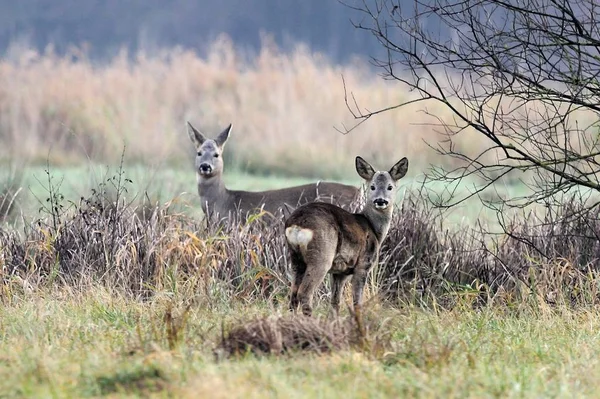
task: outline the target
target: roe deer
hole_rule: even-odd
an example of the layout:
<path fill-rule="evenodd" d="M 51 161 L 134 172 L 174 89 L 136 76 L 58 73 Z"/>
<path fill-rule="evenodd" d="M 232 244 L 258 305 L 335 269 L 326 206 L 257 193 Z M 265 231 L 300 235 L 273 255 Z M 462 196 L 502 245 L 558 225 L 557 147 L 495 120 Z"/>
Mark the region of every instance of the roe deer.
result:
<path fill-rule="evenodd" d="M 302 203 L 318 201 L 334 201 L 344 206 L 350 206 L 357 203 L 360 199 L 360 191 L 355 187 L 337 183 L 321 182 L 275 190 L 259 192 L 237 191 L 227 189 L 223 181 L 223 162 L 222 153 L 231 131 L 231 124 L 214 139 L 208 139 L 188 122 L 188 133 L 196 148 L 197 154 L 195 160 L 198 193 L 200 197 L 202 209 L 207 217 L 217 219 L 232 216 L 241 211 L 244 217 L 250 212 L 263 210 L 273 215 L 282 214 L 285 209 L 292 210 Z"/>
<path fill-rule="evenodd" d="M 362 157 L 356 157 L 356 171 L 368 183 L 366 204 L 360 213 L 351 213 L 334 205 L 325 203 L 313 203 L 301 206 L 292 213 L 285 223 L 285 232 L 294 273 L 290 302 L 290 308 L 295 311 L 300 303 L 304 314 L 310 316 L 312 312 L 312 302 L 314 291 L 323 281 L 327 273 L 332 274 L 332 286 L 331 303 L 336 315 L 339 311 L 339 305 L 343 288 L 348 279 L 352 275 L 353 302 L 355 314 L 359 316 L 363 289 L 369 272 L 378 260 L 380 246 L 387 234 L 392 217 L 397 181 L 407 174 L 408 166 L 408 158 L 403 158 L 388 171 L 375 171 Z"/>

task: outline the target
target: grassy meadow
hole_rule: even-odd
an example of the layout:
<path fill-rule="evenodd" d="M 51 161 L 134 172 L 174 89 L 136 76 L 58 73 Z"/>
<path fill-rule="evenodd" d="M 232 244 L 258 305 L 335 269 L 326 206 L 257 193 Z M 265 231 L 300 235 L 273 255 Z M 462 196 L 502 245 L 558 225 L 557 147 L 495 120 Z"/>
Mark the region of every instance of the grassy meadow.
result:
<path fill-rule="evenodd" d="M 594 396 L 598 387 L 598 334 L 600 315 L 593 309 L 572 311 L 529 307 L 513 310 L 490 307 L 476 311 L 466 306 L 450 311 L 405 307 L 374 307 L 369 315 L 371 338 L 385 341 L 385 348 L 354 349 L 325 354 L 299 352 L 280 356 L 245 356 L 220 361 L 213 351 L 222 336 L 220 330 L 250 317 L 265 317 L 286 311 L 264 302 L 206 301 L 200 298 L 186 315 L 181 329 L 173 337 L 165 315 L 172 311 L 180 319 L 190 298 L 184 294 L 161 295 L 149 302 L 132 301 L 99 289 L 86 293 L 74 293 L 68 290 L 27 297 L 2 308 L 0 387 L 4 397 L 208 397 L 212 398 L 315 397 L 566 397 Z"/>
<path fill-rule="evenodd" d="M 559 215 L 581 205 L 569 201 L 557 214 L 524 216 L 513 221 L 514 231 L 526 233 L 543 255 L 511 235 L 485 235 L 480 226 L 493 226 L 495 216 L 474 199 L 449 213 L 440 213 L 426 200 L 452 191 L 444 185 L 421 187 L 423 171 L 430 165 L 455 167 L 427 146 L 441 138 L 418 107 L 381 114 L 346 135 L 334 130 L 355 123 L 345 103 L 341 75 L 361 106 L 372 110 L 411 98 L 401 87 L 380 79 L 360 61 L 339 66 L 303 47 L 284 55 L 267 42 L 255 57 L 236 50 L 231 42 L 222 37 L 205 58 L 177 48 L 157 55 L 123 54 L 104 64 L 93 64 L 79 51 L 64 57 L 25 51 L 0 61 L 0 217 L 0 397 L 416 397 L 593 397 L 600 387 L 598 371 L 600 315 L 598 305 L 600 244 L 594 239 L 600 227 L 596 220 L 563 220 Z M 242 225 L 211 226 L 202 220 L 192 167 L 193 151 L 186 132 L 187 119 L 211 136 L 233 122 L 233 133 L 225 149 L 225 181 L 230 188 L 256 190 L 283 187 L 323 179 L 360 184 L 353 167 L 357 153 L 382 169 L 406 155 L 410 161 L 409 174 L 402 182 L 398 210 L 366 290 L 365 335 L 361 335 L 351 311 L 346 307 L 338 319 L 330 315 L 328 282 L 318 291 L 314 321 L 287 312 L 290 271 L 280 223 L 266 227 L 259 216 Z M 478 151 L 486 142 L 467 132 L 456 144 L 466 151 Z M 526 188 L 508 183 L 495 187 L 497 196 L 520 196 Z M 432 103 L 427 111 L 443 119 L 451 117 Z"/>

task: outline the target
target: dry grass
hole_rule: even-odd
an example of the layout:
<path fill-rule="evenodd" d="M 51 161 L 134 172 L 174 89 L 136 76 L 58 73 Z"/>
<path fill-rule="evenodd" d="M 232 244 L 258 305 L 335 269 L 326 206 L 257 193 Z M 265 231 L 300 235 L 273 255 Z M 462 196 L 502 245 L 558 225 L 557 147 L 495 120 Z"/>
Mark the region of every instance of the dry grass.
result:
<path fill-rule="evenodd" d="M 597 353 L 600 215 L 577 219 L 579 203 L 573 202 L 542 220 L 532 218 L 517 219 L 511 229 L 516 235 L 490 240 L 477 231 L 449 231 L 419 194 L 406 196 L 383 247 L 380 262 L 367 287 L 366 335 L 357 343 L 352 320 L 282 316 L 277 313 L 286 308 L 290 273 L 281 227 L 266 228 L 259 217 L 244 225 L 208 226 L 174 210 L 171 203 L 155 205 L 131 199 L 147 197 L 128 191 L 131 182 L 120 172 L 100 182 L 91 194 L 71 206 L 48 174 L 47 197 L 41 197 L 42 219 L 24 223 L 24 230 L 0 229 L 0 391 L 10 396 L 93 396 L 264 397 L 265 390 L 281 397 L 416 396 L 447 397 L 591 395 L 598 390 Z M 304 49 L 284 55 L 267 45 L 253 60 L 244 59 L 225 38 L 218 41 L 206 59 L 178 49 L 161 56 L 122 56 L 105 65 L 93 65 L 77 54 L 76 59 L 26 53 L 17 59 L 0 61 L 0 156 L 22 162 L 53 161 L 74 164 L 87 157 L 111 163 L 120 160 L 123 140 L 128 143 L 126 162 L 180 163 L 189 147 L 184 121 L 188 118 L 211 132 L 232 121 L 237 132 L 227 150 L 229 163 L 252 171 L 326 177 L 353 175 L 352 159 L 358 152 L 379 165 L 407 154 L 416 170 L 433 160 L 421 140 L 437 138 L 431 128 L 411 125 L 426 120 L 413 109 L 387 113 L 346 137 L 331 128 L 352 121 L 343 101 L 342 74 L 360 102 L 371 109 L 400 101 L 409 95 L 376 78 L 361 64 L 337 66 Z M 16 173 L 2 186 L 0 217 L 9 217 L 19 177 Z M 329 289 L 325 285 L 317 294 L 317 315 L 327 314 Z M 214 363 L 214 349 L 226 355 L 256 353 L 268 356 L 235 356 Z M 482 142 L 464 138 L 458 144 L 474 151 Z M 524 237 L 542 252 L 534 250 L 516 236 Z"/>
<path fill-rule="evenodd" d="M 2 230 L 0 236 L 1 298 L 9 301 L 15 293 L 26 293 L 58 285 L 83 291 L 97 284 L 131 298 L 150 299 L 156 291 L 188 292 L 191 298 L 200 293 L 214 301 L 232 297 L 242 301 L 264 300 L 275 303 L 287 300 L 291 272 L 281 222 L 267 225 L 259 215 L 242 224 L 211 225 L 174 210 L 172 201 L 155 207 L 148 203 L 145 196 L 127 190 L 132 184 L 121 169 L 113 176 L 108 176 L 76 204 L 68 204 L 49 174 L 47 196 L 40 204 L 45 216 L 25 224 L 22 233 L 13 229 Z M 443 226 L 444 215 L 434 211 L 420 195 L 408 193 L 400 204 L 380 253 L 380 261 L 370 279 L 366 295 L 395 303 L 410 303 L 418 306 L 454 308 L 458 297 L 468 297 L 477 306 L 494 302 L 512 305 L 534 295 L 544 303 L 572 306 L 584 306 L 598 303 L 599 297 L 596 286 L 599 280 L 600 254 L 597 238 L 600 234 L 600 215 L 587 214 L 584 220 L 579 211 L 582 205 L 575 200 L 565 203 L 564 209 L 548 214 L 545 219 L 517 219 L 512 229 L 514 235 L 491 240 L 482 231 L 450 230 Z M 326 284 L 318 293 L 319 302 L 325 305 L 328 291 Z"/>
<path fill-rule="evenodd" d="M 287 317 L 277 317 L 271 316 L 249 321 L 244 321 L 233 327 L 223 337 L 217 353 L 221 352 L 229 356 L 246 354 L 250 352 L 257 354 L 279 354 L 291 351 L 304 351 L 321 353 L 351 348 L 351 333 L 353 329 L 353 324 L 339 320 L 328 321 L 324 319 L 301 316 Z"/>
<path fill-rule="evenodd" d="M 561 217 L 578 211 L 575 202 L 542 222 L 525 218 L 516 227 L 544 248 L 548 258 L 535 257 L 522 242 L 506 236 L 489 248 L 481 248 L 480 235 L 442 230 L 439 219 L 417 195 L 406 197 L 394 222 L 377 268 L 368 285 L 363 323 L 366 333 L 360 336 L 351 318 L 328 319 L 328 287 L 319 289 L 315 320 L 288 315 L 289 265 L 280 228 L 266 228 L 258 217 L 244 225 L 205 226 L 190 217 L 174 212 L 168 203 L 141 213 L 126 177 L 119 173 L 100 183 L 92 195 L 65 209 L 59 188 L 49 189 L 48 216 L 25 226 L 25 231 L 2 230 L 0 236 L 0 365 L 0 390 L 9 397 L 88 396 L 264 397 L 265 389 L 276 397 L 421 396 L 429 397 L 536 396 L 589 395 L 597 391 L 598 327 L 598 248 L 595 235 L 600 229 L 596 220 Z"/>
<path fill-rule="evenodd" d="M 432 127 L 419 125 L 430 120 L 415 107 L 387 113 L 367 123 L 349 135 L 342 135 L 333 128 L 355 123 L 345 104 L 342 74 L 360 106 L 375 109 L 406 100 L 411 95 L 398 86 L 382 80 L 362 62 L 339 66 L 301 46 L 290 54 L 283 54 L 266 42 L 257 57 L 243 57 L 225 37 L 215 42 L 206 58 L 201 58 L 192 52 L 175 49 L 159 55 L 123 54 L 103 65 L 94 65 L 78 52 L 62 58 L 50 53 L 22 52 L 18 58 L 0 60 L 0 156 L 41 163 L 48 157 L 55 163 L 76 163 L 88 158 L 111 163 L 117 162 L 125 142 L 128 161 L 181 163 L 190 148 L 184 122 L 190 120 L 212 135 L 232 121 L 235 134 L 227 150 L 228 162 L 253 172 L 325 177 L 353 176 L 353 158 L 357 153 L 380 165 L 407 154 L 416 170 L 430 162 L 443 163 L 423 142 L 423 138 L 434 143 L 438 138 Z M 457 144 L 476 148 L 484 144 L 475 137 L 466 137 Z M 430 103 L 428 111 L 442 117 L 445 111 Z"/>

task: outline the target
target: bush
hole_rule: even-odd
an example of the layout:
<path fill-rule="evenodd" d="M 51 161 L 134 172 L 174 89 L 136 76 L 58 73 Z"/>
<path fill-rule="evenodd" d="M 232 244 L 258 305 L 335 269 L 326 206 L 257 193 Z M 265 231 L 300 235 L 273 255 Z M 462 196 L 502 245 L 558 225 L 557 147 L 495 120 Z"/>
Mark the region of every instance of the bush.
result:
<path fill-rule="evenodd" d="M 132 201 L 126 187 L 131 183 L 121 172 L 99 184 L 89 196 L 67 207 L 49 175 L 48 197 L 43 207 L 47 216 L 27 225 L 22 233 L 5 229 L 0 232 L 3 295 L 11 295 L 15 289 L 29 290 L 57 284 L 83 289 L 97 283 L 141 300 L 161 291 L 189 290 L 190 295 L 204 295 L 210 299 L 252 300 L 258 298 L 287 301 L 290 273 L 286 246 L 281 221 L 267 227 L 260 214 L 241 225 L 231 222 L 220 225 L 206 224 L 174 211 L 169 204 L 150 206 L 147 201 Z M 574 198 L 566 202 L 560 212 L 548 213 L 542 220 L 533 216 L 514 220 L 508 234 L 492 241 L 482 230 L 450 230 L 443 227 L 443 214 L 437 212 L 417 194 L 408 194 L 400 205 L 387 237 L 382 246 L 379 265 L 371 276 L 372 291 L 384 300 L 398 303 L 408 302 L 424 306 L 435 304 L 453 306 L 457 297 L 473 297 L 479 305 L 500 297 L 513 301 L 533 296 L 549 303 L 581 304 L 598 302 L 597 288 L 600 252 L 598 218 L 581 219 L 578 212 L 582 205 Z M 327 294 L 327 287 L 320 287 L 319 296 Z"/>

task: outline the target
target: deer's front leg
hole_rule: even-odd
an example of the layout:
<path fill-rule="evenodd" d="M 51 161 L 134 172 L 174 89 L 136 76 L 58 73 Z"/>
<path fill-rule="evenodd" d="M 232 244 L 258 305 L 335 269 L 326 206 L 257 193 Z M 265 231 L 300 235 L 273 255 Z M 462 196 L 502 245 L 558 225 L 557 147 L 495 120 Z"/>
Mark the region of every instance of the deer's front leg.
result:
<path fill-rule="evenodd" d="M 331 274 L 332 278 L 332 292 L 331 301 L 332 307 L 334 311 L 334 315 L 337 316 L 339 315 L 339 305 L 341 301 L 341 297 L 343 292 L 343 289 L 350 275 L 336 274 Z"/>
<path fill-rule="evenodd" d="M 365 285 L 368 272 L 365 267 L 359 267 L 354 273 L 352 279 L 353 301 L 354 315 L 360 335 L 364 340 L 365 336 L 365 332 L 362 321 L 362 298 L 364 286 Z"/>
<path fill-rule="evenodd" d="M 360 310 L 362 303 L 362 299 L 364 287 L 365 286 L 368 272 L 367 272 L 366 268 L 357 268 L 354 273 L 352 277 L 353 302 L 355 312 Z"/>
<path fill-rule="evenodd" d="M 353 296 L 353 303 L 355 311 L 359 311 L 362 304 L 362 297 L 368 274 L 374 265 L 378 263 L 378 247 L 373 246 L 364 257 L 363 259 L 355 269 L 352 280 Z"/>
<path fill-rule="evenodd" d="M 358 328 L 362 338 L 366 337 L 362 321 L 362 300 L 364 288 L 369 272 L 378 262 L 378 246 L 373 246 L 364 258 L 364 259 L 355 270 L 352 280 L 354 312 Z"/>

